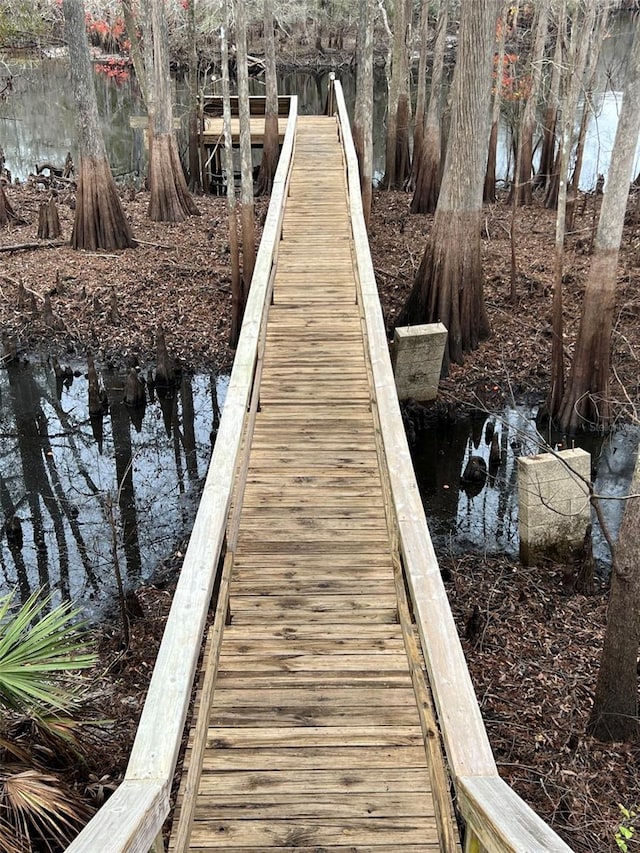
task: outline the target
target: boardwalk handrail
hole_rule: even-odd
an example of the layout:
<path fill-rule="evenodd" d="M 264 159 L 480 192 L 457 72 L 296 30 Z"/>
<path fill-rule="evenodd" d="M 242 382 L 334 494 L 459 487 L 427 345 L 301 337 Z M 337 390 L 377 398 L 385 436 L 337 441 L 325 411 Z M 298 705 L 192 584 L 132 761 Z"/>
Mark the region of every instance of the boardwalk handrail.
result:
<path fill-rule="evenodd" d="M 465 849 L 469 853 L 485 850 L 489 853 L 539 853 L 551 851 L 570 853 L 570 848 L 499 776 L 450 608 L 426 521 L 402 421 L 362 209 L 358 164 L 350 129 L 350 123 L 340 82 L 334 81 L 339 124 L 345 152 L 351 220 L 362 307 L 365 320 L 372 376 L 401 557 L 411 598 L 460 813 L 467 826 Z"/>
<path fill-rule="evenodd" d="M 236 470 L 241 450 L 245 419 L 253 386 L 260 330 L 267 317 L 266 295 L 273 265 L 276 259 L 295 140 L 297 97 L 292 95 L 288 122 L 264 227 L 221 421 L 202 496 L 187 549 L 124 779 L 120 786 L 67 849 L 67 853 L 144 853 L 162 850 L 162 826 L 170 808 L 169 797 L 185 724 L 207 616 L 220 562 Z"/>

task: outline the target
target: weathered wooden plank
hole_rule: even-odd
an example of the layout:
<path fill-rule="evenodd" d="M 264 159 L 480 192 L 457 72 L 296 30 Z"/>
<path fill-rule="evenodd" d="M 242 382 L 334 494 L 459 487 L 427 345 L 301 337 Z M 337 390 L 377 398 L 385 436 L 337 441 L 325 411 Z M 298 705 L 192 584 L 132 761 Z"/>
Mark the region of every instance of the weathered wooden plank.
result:
<path fill-rule="evenodd" d="M 341 497 L 346 499 L 350 495 L 356 499 L 377 494 L 374 490 L 379 489 L 379 472 L 370 467 L 360 466 L 335 466 L 328 468 L 305 466 L 296 466 L 282 472 L 282 476 L 278 478 L 278 470 L 267 465 L 250 471 L 249 492 L 260 489 L 266 494 L 269 490 L 297 496 L 303 503 L 305 497 L 319 496 L 323 493 L 331 495 L 333 489 L 337 499 Z"/>
<path fill-rule="evenodd" d="M 244 595 L 236 593 L 232 596 L 231 605 L 235 616 L 243 612 L 269 614 L 290 613 L 294 611 L 299 617 L 303 612 L 309 620 L 312 614 L 324 614 L 335 619 L 345 613 L 350 614 L 350 619 L 346 619 L 342 616 L 341 622 L 355 621 L 361 617 L 370 615 L 373 619 L 376 613 L 396 613 L 392 600 L 386 595 L 373 596 L 365 594 L 357 596 L 354 592 L 349 595 L 335 595 L 331 593 L 315 595 Z"/>
<path fill-rule="evenodd" d="M 243 536 L 249 536 L 262 542 L 289 541 L 292 536 L 304 536 L 307 542 L 330 542 L 334 547 L 336 537 L 340 538 L 342 544 L 351 541 L 359 543 L 366 537 L 373 540 L 383 548 L 387 546 L 387 526 L 383 520 L 349 519 L 342 525 L 335 520 L 309 519 L 308 523 L 303 519 L 292 517 L 270 525 L 267 519 L 263 521 L 256 520 L 243 524 Z"/>
<path fill-rule="evenodd" d="M 212 838 L 217 840 L 216 846 L 223 846 L 228 849 L 242 844 L 254 846 L 258 849 L 305 843 L 321 848 L 335 844 L 366 844 L 395 843 L 397 851 L 399 846 L 408 843 L 418 844 L 427 839 L 435 840 L 436 834 L 432 820 L 428 817 L 374 819 L 368 818 L 343 820 L 339 818 L 333 819 L 327 817 L 322 819 L 283 820 L 279 821 L 255 820 L 218 821 L 213 819 L 199 821 L 193 826 L 193 845 L 210 843 Z"/>
<path fill-rule="evenodd" d="M 334 519 L 340 522 L 356 518 L 361 520 L 374 519 L 385 523 L 385 515 L 383 509 L 366 501 L 354 499 L 353 506 L 347 506 L 335 504 L 329 498 L 324 506 L 316 501 L 312 509 L 302 503 L 298 504 L 290 509 L 287 514 L 296 519 L 305 519 L 322 522 Z M 251 523 L 255 520 L 272 518 L 279 523 L 287 523 L 282 517 L 283 513 L 279 507 L 270 504 L 264 507 L 258 508 L 250 506 L 243 506 L 242 513 L 244 523 Z"/>
<path fill-rule="evenodd" d="M 347 490 L 370 487 L 379 490 L 379 469 L 373 467 L 355 466 L 348 467 L 334 466 L 328 468 L 298 465 L 292 470 L 277 470 L 269 466 L 258 469 L 257 467 L 249 471 L 248 485 L 268 486 L 271 482 L 285 489 L 294 489 L 301 486 L 304 491 L 312 492 L 316 489 L 341 490 Z"/>
<path fill-rule="evenodd" d="M 257 580 L 258 571 L 254 570 L 249 573 L 245 572 L 242 576 L 234 580 L 236 592 L 240 594 L 250 593 L 264 596 L 269 594 L 284 595 L 308 595 L 333 594 L 346 595 L 351 594 L 358 588 L 358 584 L 350 578 L 346 579 L 327 576 L 323 576 L 317 579 L 309 572 L 296 578 L 282 580 L 282 574 L 275 578 L 272 573 L 265 579 Z M 377 596 L 393 596 L 393 590 L 392 581 L 383 576 L 366 579 L 367 594 L 373 594 Z M 330 654 L 330 650 L 323 654 Z"/>
<path fill-rule="evenodd" d="M 325 363 L 312 363 L 295 367 L 296 378 L 308 382 L 326 381 L 334 383 L 339 391 L 344 382 L 360 384 L 363 380 L 362 372 L 365 362 L 354 365 L 350 362 L 345 362 L 345 366 L 339 371 L 333 366 Z M 291 366 L 279 366 L 269 360 L 268 378 L 272 383 L 279 380 L 290 381 L 291 377 Z"/>
<path fill-rule="evenodd" d="M 342 517 L 332 514 L 328 516 L 309 514 L 305 515 L 292 513 L 290 518 L 282 518 L 270 517 L 266 514 L 243 514 L 243 528 L 255 535 L 270 538 L 269 533 L 276 531 L 282 531 L 288 534 L 294 533 L 298 535 L 317 533 L 328 533 L 332 535 L 349 536 L 355 531 L 361 531 L 365 530 L 379 533 L 384 540 L 387 534 L 387 527 L 386 520 L 378 515 L 366 516 L 366 507 L 361 516 L 356 514 L 350 516 Z"/>
<path fill-rule="evenodd" d="M 373 747 L 419 746 L 423 745 L 422 734 L 419 725 L 409 726 L 386 726 L 376 725 L 367 727 L 345 726 L 315 727 L 298 726 L 275 728 L 263 726 L 254 728 L 244 727 L 209 727 L 207 743 L 208 747 L 214 749 L 258 749 L 265 747 L 272 749 L 283 748 L 309 748 L 318 747 L 325 748 L 349 746 L 354 747 Z"/>
<path fill-rule="evenodd" d="M 276 772 L 262 771 L 258 772 L 244 771 L 219 773 L 211 772 L 204 775 L 202 787 L 209 795 L 217 791 L 224 795 L 240 794 L 244 797 L 249 794 L 264 794 L 275 795 L 279 794 L 298 795 L 314 790 L 314 795 L 326 793 L 340 793 L 348 797 L 360 793 L 372 793 L 403 792 L 419 794 L 429 794 L 429 784 L 425 767 L 380 768 L 374 771 L 360 770 L 306 770 L 304 777 L 296 771 L 280 770 Z"/>
<path fill-rule="evenodd" d="M 288 447 L 284 443 L 267 448 L 263 447 L 252 448 L 251 455 L 251 466 L 264 460 L 280 468 L 286 468 L 287 465 L 300 463 L 317 467 L 326 467 L 336 464 L 368 465 L 375 470 L 379 470 L 375 448 L 370 444 L 361 449 L 355 443 L 351 446 L 346 448 L 336 447 L 331 448 L 319 447 L 311 448 L 304 444 L 294 444 Z"/>
<path fill-rule="evenodd" d="M 383 685 L 376 687 L 360 687 L 353 685 L 347 689 L 326 687 L 316 689 L 311 693 L 304 687 L 285 688 L 269 686 L 256 690 L 246 683 L 244 687 L 232 688 L 228 686 L 217 691 L 214 698 L 214 712 L 220 712 L 223 708 L 266 709 L 270 708 L 315 709 L 326 716 L 331 712 L 339 714 L 346 708 L 360 707 L 366 711 L 377 710 L 383 706 L 391 713 L 400 706 L 413 711 L 412 704 L 414 695 L 410 686 L 391 688 Z"/>
<path fill-rule="evenodd" d="M 285 638 L 294 643 L 300 640 L 317 638 L 326 636 L 329 642 L 334 642 L 336 638 L 365 637 L 371 638 L 371 647 L 375 648 L 377 644 L 387 638 L 397 638 L 400 634 L 399 624 L 395 623 L 390 625 L 373 623 L 362 625 L 358 623 L 338 622 L 322 626 L 312 623 L 304 623 L 292 624 L 289 620 L 286 624 L 256 625 L 252 628 L 248 626 L 241 626 L 234 623 L 227 627 L 225 637 L 250 639 L 271 638 Z M 333 700 L 337 701 L 336 696 L 331 694 Z"/>
<path fill-rule="evenodd" d="M 250 815 L 250 820 L 276 821 L 289 820 L 293 814 L 300 820 L 328 819 L 332 820 L 373 819 L 395 817 L 411 817 L 417 814 L 432 816 L 425 804 L 424 794 L 395 792 L 376 795 L 372 793 L 360 794 L 350 791 L 348 797 L 343 794 L 318 792 L 312 797 L 287 794 L 252 796 L 250 810 L 247 809 L 247 796 L 222 795 L 215 787 L 211 792 L 205 783 L 200 793 L 198 803 L 200 815 L 204 818 L 215 816 L 215 820 L 246 820 Z"/>
<path fill-rule="evenodd" d="M 326 306 L 313 312 L 306 311 L 293 305 L 284 305 L 272 310 L 269 321 L 271 326 L 275 327 L 284 322 L 290 322 L 299 324 L 303 327 L 317 325 L 325 325 L 333 316 L 337 329 L 341 326 L 352 326 L 359 325 L 360 318 L 354 306 Z M 329 272 L 335 271 L 335 263 L 327 264 Z M 304 290 L 305 286 L 301 281 L 299 289 Z M 289 269 L 293 268 L 296 264 L 289 264 Z M 315 269 L 312 281 L 315 280 Z"/>
<path fill-rule="evenodd" d="M 341 477 L 308 475 L 306 484 L 296 480 L 294 476 L 290 477 L 288 483 L 280 484 L 270 475 L 274 472 L 267 470 L 253 476 L 246 494 L 244 503 L 246 507 L 272 506 L 274 502 L 281 501 L 283 507 L 288 505 L 299 506 L 304 515 L 305 508 L 321 507 L 329 504 L 336 507 L 351 505 L 352 501 L 358 506 L 375 497 L 377 485 L 374 479 L 371 479 L 366 471 L 360 471 L 360 476 Z"/>
<path fill-rule="evenodd" d="M 353 406 L 352 410 L 342 409 L 338 412 L 314 410 L 314 418 L 310 421 L 307 407 L 293 404 L 279 408 L 278 418 L 261 411 L 261 416 L 256 426 L 256 435 L 287 430 L 296 434 L 302 433 L 306 430 L 311 434 L 316 433 L 320 435 L 330 433 L 334 430 L 339 433 L 349 433 L 355 430 L 371 430 L 372 422 L 371 413 L 364 407 Z"/>
<path fill-rule="evenodd" d="M 349 495 L 346 491 L 332 498 L 327 489 L 322 488 L 318 483 L 312 484 L 307 491 L 296 493 L 294 488 L 279 487 L 267 482 L 261 485 L 265 486 L 261 490 L 254 480 L 249 495 L 245 496 L 244 507 L 245 512 L 255 511 L 256 512 L 269 511 L 275 502 L 279 503 L 283 512 L 288 511 L 301 514 L 317 512 L 319 516 L 334 514 L 342 511 L 346 514 L 362 509 L 366 512 L 370 506 L 370 499 L 375 489 L 374 483 L 367 487 L 367 481 L 363 479 L 364 488 L 358 487 L 358 493 Z"/>
<path fill-rule="evenodd" d="M 305 687 L 310 690 L 332 688 L 350 689 L 351 687 L 370 688 L 402 688 L 412 686 L 408 674 L 396 671 L 389 671 L 381 669 L 376 672 L 356 673 L 350 670 L 331 672 L 317 671 L 300 671 L 295 673 L 275 672 L 264 674 L 243 669 L 233 671 L 221 670 L 218 679 L 219 688 L 239 688 L 250 683 L 255 690 L 267 687 L 290 688 Z M 377 614 L 367 616 L 369 620 L 375 619 Z M 241 614 L 237 616 L 238 624 L 241 624 Z M 313 621 L 315 614 L 310 614 L 309 621 Z"/>
<path fill-rule="evenodd" d="M 251 749 L 213 749 L 206 752 L 203 764 L 203 771 L 207 773 L 245 770 L 274 772 L 285 770 L 294 770 L 302 776 L 308 771 L 326 770 L 355 772 L 364 771 L 372 773 L 378 769 L 405 769 L 419 768 L 423 770 L 425 766 L 424 747 L 420 746 L 400 746 L 396 747 L 380 746 L 357 747 L 341 745 L 328 748 L 315 747 L 263 748 L 259 750 Z"/>
<path fill-rule="evenodd" d="M 385 521 L 384 509 L 376 504 L 361 498 L 354 497 L 351 504 L 344 502 L 335 504 L 329 497 L 323 506 L 317 503 L 312 509 L 302 503 L 291 507 L 287 514 L 295 519 L 299 518 L 323 521 L 333 519 L 339 521 L 348 521 L 354 519 L 375 519 L 381 522 Z M 258 519 L 273 519 L 279 522 L 287 522 L 282 517 L 282 508 L 269 504 L 263 507 L 257 508 L 250 505 L 242 507 L 243 520 L 249 524 Z M 342 495 L 346 499 L 349 495 Z"/>
<path fill-rule="evenodd" d="M 411 705 L 413 697 L 408 697 L 408 705 L 404 707 L 383 708 L 382 712 L 359 706 L 343 706 L 338 710 L 332 709 L 324 714 L 321 709 L 311 706 L 291 706 L 272 708 L 249 708 L 235 707 L 231 709 L 213 709 L 210 718 L 210 725 L 214 727 L 258 727 L 275 726 L 303 727 L 312 726 L 326 728 L 334 726 L 346 726 L 350 723 L 357 726 L 384 726 L 408 724 L 415 722 L 415 711 Z"/>
<path fill-rule="evenodd" d="M 254 577 L 260 589 L 272 589 L 268 585 L 273 582 L 285 586 L 283 576 L 288 576 L 293 585 L 309 582 L 313 585 L 317 582 L 329 584 L 325 592 L 335 591 L 331 585 L 335 582 L 341 584 L 350 584 L 349 595 L 362 590 L 369 580 L 374 584 L 383 584 L 386 591 L 390 573 L 390 564 L 379 560 L 371 567 L 364 565 L 364 560 L 354 568 L 355 577 L 351 575 L 351 568 L 348 559 L 332 561 L 332 565 L 325 568 L 326 561 L 289 560 L 287 564 L 280 564 L 278 560 L 268 560 L 262 564 L 259 557 L 254 555 L 249 558 L 243 558 L 241 563 L 236 569 L 238 577 L 238 593 L 257 589 L 249 585 Z M 345 624 L 345 631 L 348 631 L 348 624 Z M 286 588 L 291 594 L 291 587 Z M 344 590 L 338 590 L 343 595 Z M 265 580 L 261 580 L 263 573 Z"/>
<path fill-rule="evenodd" d="M 296 672 L 317 673 L 342 673 L 353 671 L 362 674 L 385 672 L 396 672 L 407 673 L 407 659 L 404 651 L 394 654 L 390 652 L 383 654 L 375 652 L 361 653 L 343 651 L 339 654 L 310 653 L 291 649 L 277 651 L 272 649 L 266 653 L 223 654 L 220 659 L 220 671 L 235 672 L 246 670 L 254 672 L 292 673 Z"/>
<path fill-rule="evenodd" d="M 265 558 L 265 568 L 271 563 L 275 564 L 279 560 L 294 558 L 293 568 L 297 568 L 300 558 L 315 555 L 327 559 L 341 557 L 348 558 L 341 563 L 350 566 L 351 561 L 365 566 L 369 555 L 375 557 L 379 554 L 389 553 L 383 533 L 363 530 L 353 534 L 349 537 L 344 533 L 325 531 L 316 532 L 313 537 L 307 536 L 302 540 L 290 541 L 291 536 L 295 536 L 297 530 L 293 530 L 289 536 L 286 531 L 281 531 L 279 536 L 271 533 L 267 539 L 260 529 L 255 535 L 251 529 L 245 529 L 238 546 L 244 556 L 241 565 L 256 565 L 259 558 Z M 361 594 L 364 590 L 362 584 L 353 583 L 353 594 Z M 386 565 L 383 559 L 377 565 Z M 320 560 L 318 564 L 321 569 L 324 564 Z M 260 541 L 255 541 L 259 533 L 261 537 Z"/>
<path fill-rule="evenodd" d="M 264 565 L 265 568 L 271 565 L 279 566 L 283 569 L 303 567 L 310 568 L 317 565 L 320 569 L 327 565 L 327 555 L 326 551 L 304 553 L 298 552 L 287 554 L 280 551 L 268 553 L 256 550 L 251 553 L 243 553 L 239 556 L 237 565 L 244 566 L 257 566 Z M 374 566 L 391 566 L 390 554 L 386 553 L 374 553 L 355 557 L 350 551 L 344 553 L 332 553 L 330 564 L 338 570 L 342 565 L 348 568 L 352 565 L 358 567 L 370 564 Z"/>

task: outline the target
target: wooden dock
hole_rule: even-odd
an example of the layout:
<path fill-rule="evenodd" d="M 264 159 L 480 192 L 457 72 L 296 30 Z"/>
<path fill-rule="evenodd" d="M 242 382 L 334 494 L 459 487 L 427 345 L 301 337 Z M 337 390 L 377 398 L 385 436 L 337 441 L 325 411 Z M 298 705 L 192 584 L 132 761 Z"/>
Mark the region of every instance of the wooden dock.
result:
<path fill-rule="evenodd" d="M 352 254 L 342 152 L 334 118 L 299 118 L 295 153 L 267 333 L 258 412 L 253 435 L 230 592 L 231 623 L 224 631 L 189 850 L 336 850 L 421 853 L 440 850 L 421 727 L 400 625 Z"/>
<path fill-rule="evenodd" d="M 223 150 L 225 146 L 223 114 L 223 96 L 208 96 L 204 99 L 201 123 L 199 134 L 200 143 L 206 153 L 205 160 L 205 178 L 211 191 L 223 192 L 227 178 L 224 167 Z M 249 101 L 251 149 L 260 149 L 264 146 L 266 98 L 262 96 L 250 96 Z M 238 96 L 230 96 L 230 130 L 232 147 L 239 148 L 240 142 L 240 126 Z M 287 96 L 278 96 L 278 143 L 283 144 L 288 122 L 291 98 Z"/>

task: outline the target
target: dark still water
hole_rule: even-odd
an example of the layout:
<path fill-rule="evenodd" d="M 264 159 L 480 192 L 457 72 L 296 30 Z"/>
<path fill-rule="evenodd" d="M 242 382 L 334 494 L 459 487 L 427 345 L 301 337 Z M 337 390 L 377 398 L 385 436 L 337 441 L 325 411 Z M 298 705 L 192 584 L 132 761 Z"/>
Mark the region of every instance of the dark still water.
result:
<path fill-rule="evenodd" d="M 72 598 L 82 605 L 89 616 L 97 616 L 116 599 L 115 556 L 128 589 L 153 579 L 161 563 L 191 531 L 229 378 L 203 374 L 183 376 L 172 395 L 160 399 L 148 389 L 145 410 L 132 410 L 123 404 L 124 374 L 102 369 L 101 379 L 108 398 L 108 413 L 96 419 L 89 417 L 86 365 L 77 365 L 76 374 L 63 383 L 46 363 L 27 366 L 10 364 L 0 372 L 0 503 L 4 527 L 0 544 L 0 594 L 15 588 L 23 600 L 38 586 L 53 591 L 55 599 Z M 559 447 L 562 438 L 538 433 L 534 408 L 514 406 L 492 415 L 477 411 L 471 418 L 437 419 L 419 433 L 413 447 L 414 465 L 432 536 L 440 555 L 464 551 L 518 554 L 517 457 L 540 452 L 542 440 Z M 621 500 L 606 500 L 627 494 L 640 430 L 624 426 L 606 438 L 584 436 L 580 444 L 592 454 L 592 473 L 611 531 L 616 534 L 624 506 Z M 500 463 L 479 491 L 462 486 L 461 475 L 471 454 L 488 462 L 493 435 L 500 450 Z M 606 544 L 594 523 L 594 553 L 601 570 L 609 563 Z"/>
<path fill-rule="evenodd" d="M 4 534 L 0 546 L 0 593 L 16 587 L 22 600 L 37 586 L 53 590 L 56 598 L 78 599 L 91 615 L 114 598 L 116 583 L 114 572 L 114 537 L 126 587 L 133 587 L 151 578 L 160 562 L 190 531 L 211 452 L 212 430 L 226 391 L 227 378 L 207 375 L 183 376 L 173 395 L 148 401 L 144 411 L 132 410 L 123 404 L 124 375 L 103 370 L 102 378 L 109 401 L 108 414 L 95 420 L 88 417 L 88 381 L 83 374 L 64 384 L 57 382 L 49 365 L 11 366 L 0 372 L 0 498 L 4 519 L 19 518 L 22 537 Z"/>
<path fill-rule="evenodd" d="M 439 554 L 467 552 L 517 555 L 519 551 L 517 457 L 542 453 L 546 444 L 559 450 L 567 447 L 565 436 L 539 430 L 536 422 L 537 406 L 508 406 L 493 415 L 479 410 L 467 418 L 440 418 L 418 433 L 412 449 L 412 458 L 431 534 Z M 628 494 L 640 435 L 640 427 L 621 426 L 605 437 L 594 433 L 579 436 L 574 443 L 591 454 L 592 479 L 611 533 L 616 537 L 625 503 L 619 499 Z M 491 474 L 490 449 L 495 434 L 500 453 L 500 463 L 480 489 L 465 487 L 461 479 L 470 456 L 483 457 Z M 609 550 L 592 511 L 594 557 L 598 568 L 605 573 L 610 561 Z"/>
<path fill-rule="evenodd" d="M 4 151 L 7 167 L 14 177 L 24 181 L 43 162 L 62 165 L 68 151 L 76 160 L 76 113 L 71 88 L 68 62 L 64 59 L 15 58 L 9 61 L 14 76 L 11 98 L 0 104 L 0 144 Z M 136 119 L 146 114 L 134 72 L 127 72 L 125 76 L 109 77 L 98 63 L 94 68 L 94 79 L 104 138 L 114 176 L 120 179 L 130 177 L 138 179 L 145 174 L 147 158 L 143 132 Z M 303 114 L 321 114 L 326 104 L 329 70 L 281 72 L 278 83 L 280 93 L 299 95 L 299 112 Z M 188 87 L 186 79 L 173 79 L 174 118 L 180 121 L 179 143 L 184 155 L 187 147 Z M 377 130 L 376 147 L 379 151 L 380 169 L 383 163 L 382 147 L 386 92 L 383 72 L 378 72 L 379 82 L 376 88 L 374 126 Z M 348 104 L 353 104 L 355 97 L 355 78 L 350 70 L 340 75 Z M 264 95 L 264 84 L 262 80 L 250 78 L 251 94 Z M 220 95 L 219 86 L 214 86 L 215 93 Z"/>

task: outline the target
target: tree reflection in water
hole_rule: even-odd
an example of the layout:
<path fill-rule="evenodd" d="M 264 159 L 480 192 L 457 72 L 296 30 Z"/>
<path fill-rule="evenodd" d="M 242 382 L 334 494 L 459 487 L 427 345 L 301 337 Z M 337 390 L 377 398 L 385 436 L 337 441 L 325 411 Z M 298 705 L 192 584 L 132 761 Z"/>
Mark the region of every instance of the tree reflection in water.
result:
<path fill-rule="evenodd" d="M 170 400 L 148 402 L 143 410 L 129 410 L 123 403 L 125 374 L 105 371 L 102 376 L 109 399 L 109 412 L 101 419 L 88 417 L 87 379 L 83 376 L 61 383 L 48 366 L 9 365 L 0 374 L 0 505 L 3 517 L 3 535 L 0 545 L 0 594 L 16 587 L 23 601 L 36 586 L 46 586 L 60 597 L 80 600 L 91 615 L 114 598 L 115 584 L 106 499 L 117 502 L 119 558 L 127 588 L 150 579 L 159 562 L 189 532 L 211 453 L 211 437 L 226 388 L 226 377 L 184 374 Z M 16 516 L 21 522 L 23 545 L 8 541 L 4 525 Z"/>

